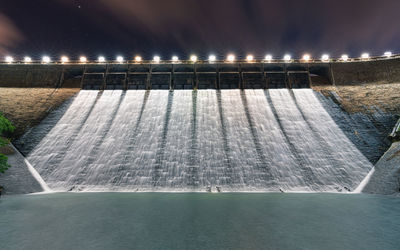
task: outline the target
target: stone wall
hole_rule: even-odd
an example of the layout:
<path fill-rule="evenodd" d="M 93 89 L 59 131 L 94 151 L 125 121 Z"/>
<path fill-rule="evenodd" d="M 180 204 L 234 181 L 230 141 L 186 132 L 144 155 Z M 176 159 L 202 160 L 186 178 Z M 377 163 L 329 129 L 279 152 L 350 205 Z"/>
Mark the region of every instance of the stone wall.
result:
<path fill-rule="evenodd" d="M 51 111 L 58 107 L 77 93 L 81 89 L 75 88 L 63 88 L 59 89 L 51 88 L 0 88 L 0 111 L 17 127 L 13 137 L 19 137 L 28 129 L 38 124 Z"/>

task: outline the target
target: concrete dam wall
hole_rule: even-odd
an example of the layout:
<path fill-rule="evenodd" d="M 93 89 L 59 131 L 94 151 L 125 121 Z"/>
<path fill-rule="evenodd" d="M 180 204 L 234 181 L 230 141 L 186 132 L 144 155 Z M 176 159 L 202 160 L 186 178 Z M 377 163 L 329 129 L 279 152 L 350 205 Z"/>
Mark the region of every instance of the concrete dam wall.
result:
<path fill-rule="evenodd" d="M 51 188 L 57 191 L 290 191 L 313 191 L 346 192 L 356 190 L 383 153 L 391 145 L 386 137 L 397 120 L 400 108 L 399 83 L 399 58 L 383 60 L 341 63 L 286 63 L 182 64 L 58 64 L 28 65 L 20 64 L 0 65 L 0 97 L 7 97 L 0 99 L 0 110 L 18 124 L 22 120 L 11 110 L 21 110 L 30 95 L 46 100 L 35 105 L 34 99 L 24 114 L 38 106 L 42 108 L 42 115 L 22 130 L 26 134 L 13 141 Z"/>

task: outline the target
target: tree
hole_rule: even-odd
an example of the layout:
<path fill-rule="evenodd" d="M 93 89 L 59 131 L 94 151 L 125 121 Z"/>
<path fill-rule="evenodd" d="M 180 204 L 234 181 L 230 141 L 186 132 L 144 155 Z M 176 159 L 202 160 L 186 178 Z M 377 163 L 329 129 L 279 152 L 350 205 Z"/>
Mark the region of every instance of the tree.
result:
<path fill-rule="evenodd" d="M 6 134 L 8 133 L 12 133 L 15 129 L 15 128 L 8 119 L 5 118 L 1 112 L 0 113 L 0 147 L 2 147 L 8 145 L 10 142 L 10 140 L 5 138 Z M 4 173 L 10 166 L 7 162 L 8 158 L 4 154 L 0 154 L 0 173 Z"/>

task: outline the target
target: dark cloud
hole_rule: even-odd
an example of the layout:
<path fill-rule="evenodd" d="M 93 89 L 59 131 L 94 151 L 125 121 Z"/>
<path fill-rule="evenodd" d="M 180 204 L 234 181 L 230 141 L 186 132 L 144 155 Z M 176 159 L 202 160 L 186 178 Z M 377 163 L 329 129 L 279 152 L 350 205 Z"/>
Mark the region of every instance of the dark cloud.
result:
<path fill-rule="evenodd" d="M 212 51 L 221 53 L 234 52 L 242 54 L 249 52 L 261 55 L 269 51 L 278 54 L 289 52 L 298 54 L 306 52 L 318 55 L 324 52 L 330 52 L 337 55 L 343 52 L 360 53 L 365 49 L 373 53 L 380 53 L 386 49 L 400 50 L 399 40 L 400 36 L 400 16 L 397 12 L 400 8 L 400 1 L 396 0 L 334 0 L 183 0 L 59 0 L 49 6 L 48 1 L 37 0 L 35 6 L 57 12 L 60 20 L 55 20 L 57 29 L 65 29 L 64 33 L 53 32 L 55 47 L 61 50 L 73 49 L 102 50 L 129 52 L 153 52 L 172 53 L 177 52 L 183 54 L 194 52 L 201 54 Z M 61 43 L 62 39 L 71 40 L 69 44 Z M 45 16 L 35 16 L 36 19 L 41 18 L 48 23 Z M 39 24 L 32 29 L 44 29 Z M 77 32 L 71 32 L 74 27 Z M 63 18 L 69 21 L 62 22 Z"/>
<path fill-rule="evenodd" d="M 8 50 L 16 45 L 16 43 L 21 41 L 22 40 L 22 36 L 18 29 L 15 26 L 11 21 L 11 20 L 4 15 L 0 13 L 0 55 L 5 55 L 8 51 Z"/>

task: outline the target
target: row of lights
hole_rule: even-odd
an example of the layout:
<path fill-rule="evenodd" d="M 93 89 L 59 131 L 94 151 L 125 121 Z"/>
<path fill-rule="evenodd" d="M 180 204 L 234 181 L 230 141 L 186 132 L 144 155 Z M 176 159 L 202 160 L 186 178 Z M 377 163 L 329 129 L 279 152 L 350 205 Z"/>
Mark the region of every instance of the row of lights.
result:
<path fill-rule="evenodd" d="M 50 56 L 43 56 L 41 62 L 45 64 L 52 62 Z M 330 61 L 330 57 L 327 53 L 321 56 L 321 61 L 327 62 Z M 5 56 L 5 63 L 14 63 L 14 58 L 10 56 Z M 229 54 L 226 59 L 229 62 L 233 62 L 236 60 L 235 55 Z M 311 57 L 309 54 L 305 54 L 302 58 L 303 61 L 307 62 L 313 59 Z M 62 64 L 70 62 L 69 58 L 63 55 L 60 60 Z M 214 55 L 210 55 L 208 59 L 209 62 L 215 62 L 218 58 Z M 253 55 L 249 55 L 245 58 L 247 62 L 252 62 L 255 60 Z M 82 55 L 79 59 L 79 63 L 87 63 L 88 59 Z M 267 54 L 264 59 L 264 60 L 268 62 L 272 61 L 273 59 L 272 55 Z M 198 57 L 196 55 L 192 55 L 189 60 L 194 63 L 198 61 Z M 120 63 L 124 63 L 124 59 L 121 55 L 116 57 L 116 62 Z M 284 61 L 290 62 L 292 59 L 291 55 L 287 54 L 283 58 Z M 344 54 L 339 58 L 343 61 L 347 61 L 350 59 L 348 55 Z M 365 60 L 370 58 L 370 55 L 367 53 L 363 53 L 360 58 Z M 162 60 L 158 55 L 153 58 L 153 63 L 158 63 Z M 98 63 L 105 63 L 106 61 L 105 57 L 101 56 L 97 60 Z M 178 63 L 180 59 L 176 56 L 172 56 L 171 61 L 174 63 Z M 138 63 L 143 62 L 142 57 L 137 56 L 133 59 Z M 25 57 L 24 60 L 25 63 L 31 63 L 32 59 L 29 57 Z M 392 57 L 392 52 L 387 52 L 383 53 L 385 57 Z"/>

